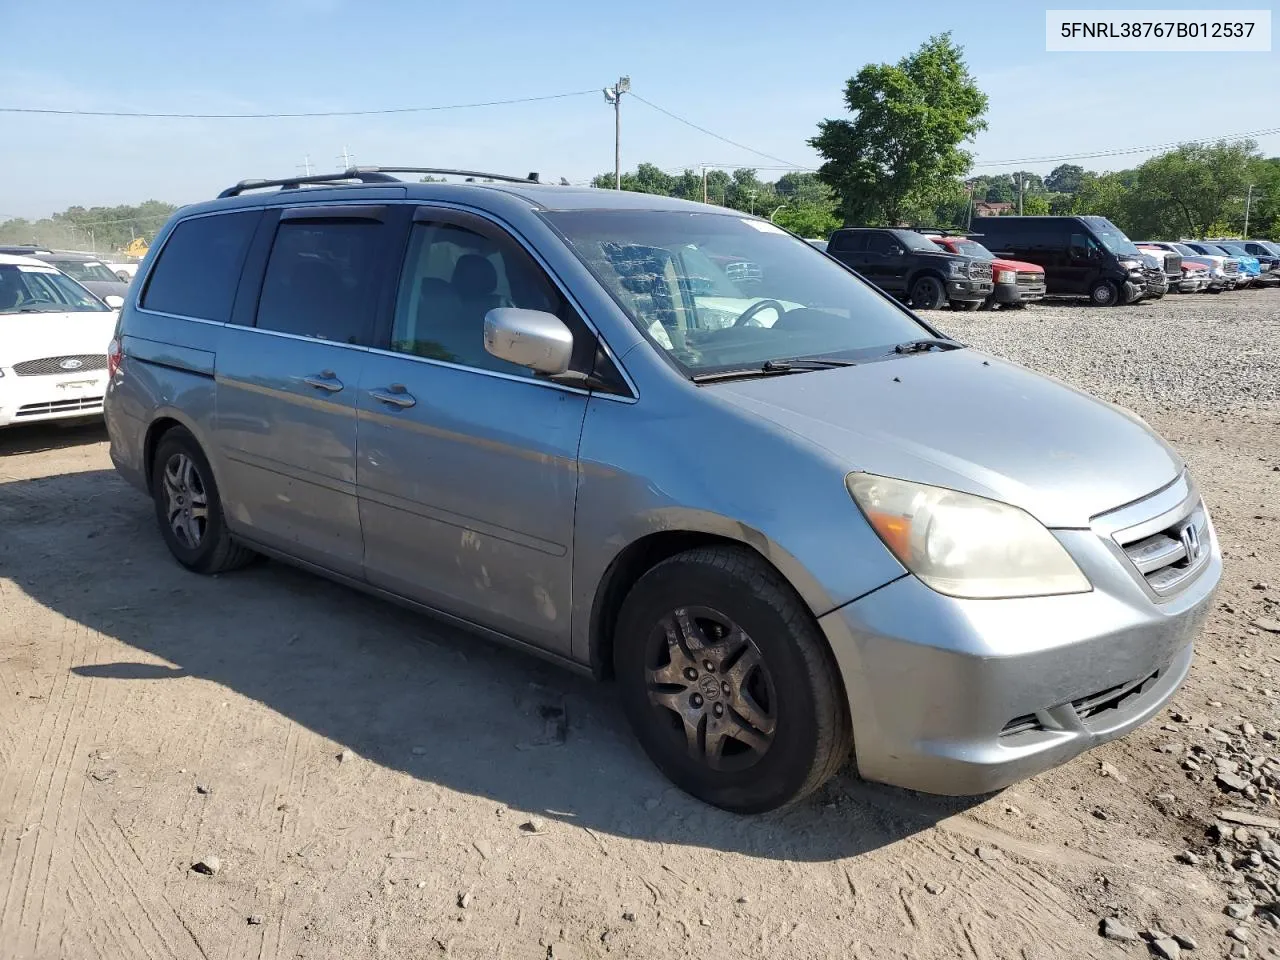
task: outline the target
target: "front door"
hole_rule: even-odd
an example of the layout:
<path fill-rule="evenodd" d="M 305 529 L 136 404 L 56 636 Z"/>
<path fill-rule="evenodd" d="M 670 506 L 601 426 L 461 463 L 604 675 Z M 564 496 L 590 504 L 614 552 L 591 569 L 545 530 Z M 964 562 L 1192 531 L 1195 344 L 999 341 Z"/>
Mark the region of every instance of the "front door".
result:
<path fill-rule="evenodd" d="M 455 211 L 420 207 L 412 227 L 391 326 L 382 346 L 367 356 L 360 383 L 357 478 L 365 551 L 365 574 L 369 582 L 460 617 L 568 655 L 571 613 L 572 532 L 578 473 L 577 453 L 588 394 L 535 378 L 530 371 L 492 357 L 483 346 L 484 317 L 491 308 L 512 306 L 556 312 L 575 332 L 575 367 L 594 356 L 594 341 L 542 269 L 508 233 L 482 217 Z"/>
<path fill-rule="evenodd" d="M 891 234 L 880 230 L 868 234 L 864 265 L 861 271 L 865 277 L 881 289 L 889 293 L 902 295 L 906 293 L 905 247 Z"/>
<path fill-rule="evenodd" d="M 233 528 L 268 547 L 356 578 L 362 575 L 363 548 L 355 488 L 358 385 L 365 368 L 378 298 L 388 275 L 386 207 L 345 206 L 287 208 L 277 223 L 263 224 L 274 231 L 262 275 L 260 295 L 242 323 L 224 326 L 217 347 L 215 441 L 223 468 L 223 495 Z"/>

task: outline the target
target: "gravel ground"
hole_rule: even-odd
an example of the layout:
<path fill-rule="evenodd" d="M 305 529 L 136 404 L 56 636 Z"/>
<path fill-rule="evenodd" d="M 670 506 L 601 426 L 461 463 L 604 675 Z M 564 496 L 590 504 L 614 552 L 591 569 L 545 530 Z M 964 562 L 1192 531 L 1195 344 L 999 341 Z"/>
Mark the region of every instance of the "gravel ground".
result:
<path fill-rule="evenodd" d="M 807 802 L 778 814 L 743 819 L 708 808 L 671 789 L 639 752 L 610 690 L 276 563 L 215 578 L 193 576 L 170 560 L 147 502 L 112 473 L 102 430 L 27 429 L 0 434 L 0 958 L 7 960 L 283 960 L 698 958 L 910 960 L 1280 956 L 1280 600 L 1280 403 L 1276 402 L 1280 291 L 1177 298 L 1133 308 L 1039 307 L 1023 312 L 935 315 L 956 336 L 1135 408 L 1185 456 L 1212 510 L 1227 568 L 1189 679 L 1166 713 L 1130 735 L 992 797 L 943 800 L 862 783 L 848 769 Z"/>
<path fill-rule="evenodd" d="M 1253 289 L 1217 294 L 1172 295 L 1132 306 L 1102 309 L 1069 303 L 1038 304 L 1024 310 L 965 313 L 946 312 L 928 315 L 946 331 L 962 341 L 1062 379 L 1113 402 L 1152 409 L 1218 413 L 1280 404 L 1280 289 Z"/>

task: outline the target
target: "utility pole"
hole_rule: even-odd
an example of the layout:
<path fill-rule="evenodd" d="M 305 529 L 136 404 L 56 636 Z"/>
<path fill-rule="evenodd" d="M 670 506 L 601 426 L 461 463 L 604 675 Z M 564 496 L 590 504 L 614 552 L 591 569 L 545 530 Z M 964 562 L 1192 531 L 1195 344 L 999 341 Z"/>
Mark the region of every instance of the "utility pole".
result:
<path fill-rule="evenodd" d="M 752 190 L 748 191 L 750 212 L 751 215 L 754 215 L 754 201 L 756 197 L 757 193 L 753 188 Z"/>
<path fill-rule="evenodd" d="M 704 204 L 708 203 L 708 190 L 707 167 L 704 163 L 701 168 L 702 172 L 702 201 Z"/>
<path fill-rule="evenodd" d="M 620 134 L 620 106 L 622 95 L 630 91 L 630 81 L 628 76 L 619 77 L 616 85 L 602 88 L 606 103 L 611 104 L 615 112 L 615 189 L 621 190 Z"/>
<path fill-rule="evenodd" d="M 974 200 L 974 195 L 975 185 L 973 181 L 967 182 L 968 194 L 968 199 L 966 225 L 966 232 L 970 232 L 972 223 Z"/>
<path fill-rule="evenodd" d="M 1023 215 L 1023 200 L 1026 181 L 1021 171 L 1017 173 L 1018 183 L 1018 216 Z"/>
<path fill-rule="evenodd" d="M 353 166 L 354 156 L 351 155 L 348 148 L 344 145 L 343 151 L 340 159 L 343 165 L 343 171 L 349 169 Z"/>
<path fill-rule="evenodd" d="M 304 160 L 301 166 L 305 176 L 312 176 L 312 167 L 309 154 L 304 156 Z"/>
<path fill-rule="evenodd" d="M 1253 186 L 1251 183 L 1248 188 L 1244 218 L 1243 231 L 1243 239 L 1248 241 L 1249 235 L 1248 227 L 1249 221 Z"/>

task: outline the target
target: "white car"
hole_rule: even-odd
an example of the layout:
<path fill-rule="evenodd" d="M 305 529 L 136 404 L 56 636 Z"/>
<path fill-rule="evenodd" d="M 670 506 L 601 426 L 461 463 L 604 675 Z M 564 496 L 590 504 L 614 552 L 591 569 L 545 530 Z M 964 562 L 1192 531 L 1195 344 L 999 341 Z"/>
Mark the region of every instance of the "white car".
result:
<path fill-rule="evenodd" d="M 135 262 L 109 262 L 105 264 L 119 279 L 127 283 L 132 281 L 136 274 L 138 264 Z"/>
<path fill-rule="evenodd" d="M 0 255 L 0 427 L 28 422 L 100 417 L 108 375 L 107 353 L 116 321 L 116 313 L 68 276 L 40 261 L 20 256 Z"/>

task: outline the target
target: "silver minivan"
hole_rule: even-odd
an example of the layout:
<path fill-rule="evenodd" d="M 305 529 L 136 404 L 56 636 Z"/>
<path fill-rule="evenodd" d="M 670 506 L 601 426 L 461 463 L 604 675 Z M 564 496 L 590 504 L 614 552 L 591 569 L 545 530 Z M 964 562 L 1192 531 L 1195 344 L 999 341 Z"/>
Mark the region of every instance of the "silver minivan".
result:
<path fill-rule="evenodd" d="M 245 182 L 175 214 L 156 239 L 129 292 L 110 351 L 106 415 L 115 467 L 153 500 L 160 530 L 177 561 L 202 574 L 225 571 L 265 554 L 406 604 L 616 683 L 622 707 L 649 757 L 681 788 L 710 803 L 742 813 L 772 809 L 811 793 L 852 756 L 862 777 L 938 794 L 992 792 L 1130 730 L 1160 710 L 1184 679 L 1222 568 L 1213 525 L 1183 461 L 1135 415 L 953 340 L 810 245 L 766 221 L 731 210 L 641 194 L 540 185 L 533 179 L 488 176 L 491 182 L 403 183 L 392 174 L 440 170 L 361 168 L 330 177 Z"/>

